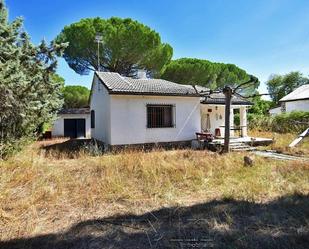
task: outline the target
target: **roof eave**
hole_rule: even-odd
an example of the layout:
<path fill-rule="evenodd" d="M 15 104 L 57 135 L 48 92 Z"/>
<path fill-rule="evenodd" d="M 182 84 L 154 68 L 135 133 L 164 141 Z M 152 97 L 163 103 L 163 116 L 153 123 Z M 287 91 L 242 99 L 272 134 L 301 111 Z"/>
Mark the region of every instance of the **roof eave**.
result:
<path fill-rule="evenodd" d="M 138 95 L 155 96 L 170 96 L 187 97 L 200 97 L 200 95 L 198 94 L 188 94 L 170 93 L 161 93 L 143 92 L 134 92 L 120 91 L 116 91 L 110 90 L 109 93 L 111 95 Z"/>
<path fill-rule="evenodd" d="M 201 104 L 206 104 L 221 105 L 225 105 L 225 103 L 224 102 L 208 101 L 209 102 L 205 101 L 201 101 Z M 231 105 L 242 105 L 251 106 L 254 104 L 251 102 L 239 102 L 235 101 L 237 102 L 231 102 Z"/>
<path fill-rule="evenodd" d="M 289 102 L 303 100 L 309 100 L 309 97 L 305 98 L 301 98 L 295 99 L 290 99 L 286 100 L 282 99 L 279 100 L 280 104 L 282 102 Z"/>

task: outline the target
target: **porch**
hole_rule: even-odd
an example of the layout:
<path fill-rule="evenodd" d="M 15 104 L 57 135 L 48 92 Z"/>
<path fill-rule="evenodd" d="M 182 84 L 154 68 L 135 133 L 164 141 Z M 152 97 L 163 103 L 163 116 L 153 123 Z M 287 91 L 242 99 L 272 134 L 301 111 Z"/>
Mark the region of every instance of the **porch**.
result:
<path fill-rule="evenodd" d="M 247 136 L 248 137 L 231 137 L 230 140 L 230 144 L 242 143 L 245 144 L 252 146 L 265 146 L 270 144 L 274 141 L 272 139 L 268 138 L 255 137 L 251 137 Z M 213 139 L 212 143 L 220 145 L 223 145 L 224 143 L 224 138 L 216 138 L 214 139 Z"/>
<path fill-rule="evenodd" d="M 225 105 L 221 104 L 207 103 L 202 103 L 201 108 L 201 127 L 202 131 L 196 134 L 199 146 L 199 148 L 204 148 L 206 147 L 212 150 L 218 151 L 222 150 L 224 144 L 225 124 Z M 248 136 L 247 124 L 247 110 L 250 105 L 246 103 L 240 104 L 234 104 L 231 106 L 230 125 L 230 149 L 234 151 L 247 150 L 254 150 L 254 146 L 265 146 L 270 144 L 274 141 L 268 138 L 254 137 Z M 235 122 L 235 114 L 238 114 L 238 122 Z"/>
<path fill-rule="evenodd" d="M 256 150 L 255 147 L 258 146 L 266 146 L 272 143 L 273 141 L 272 139 L 268 138 L 255 137 L 251 137 L 247 136 L 248 137 L 231 137 L 230 140 L 230 150 L 233 151 L 251 151 Z M 202 137 L 200 134 L 197 140 L 193 140 L 191 144 L 191 147 L 197 149 L 208 149 L 212 151 L 221 152 L 224 146 L 224 138 L 211 138 L 204 133 Z"/>
<path fill-rule="evenodd" d="M 224 138 L 225 128 L 225 105 L 205 104 L 201 104 L 201 126 L 202 132 L 212 134 L 216 138 Z M 230 127 L 230 131 L 231 137 L 242 137 L 247 138 L 247 111 L 248 105 L 232 105 L 231 109 L 230 122 L 231 126 Z M 239 123 L 236 124 L 234 118 L 236 113 L 239 114 Z"/>

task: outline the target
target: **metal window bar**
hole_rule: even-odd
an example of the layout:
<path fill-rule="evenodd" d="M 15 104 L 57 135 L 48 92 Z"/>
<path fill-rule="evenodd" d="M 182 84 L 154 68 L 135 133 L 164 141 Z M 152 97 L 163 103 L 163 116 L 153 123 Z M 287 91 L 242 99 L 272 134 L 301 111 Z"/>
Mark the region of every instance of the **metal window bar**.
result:
<path fill-rule="evenodd" d="M 175 106 L 173 105 L 158 105 L 148 104 L 147 107 L 147 128 L 160 128 L 175 127 Z"/>

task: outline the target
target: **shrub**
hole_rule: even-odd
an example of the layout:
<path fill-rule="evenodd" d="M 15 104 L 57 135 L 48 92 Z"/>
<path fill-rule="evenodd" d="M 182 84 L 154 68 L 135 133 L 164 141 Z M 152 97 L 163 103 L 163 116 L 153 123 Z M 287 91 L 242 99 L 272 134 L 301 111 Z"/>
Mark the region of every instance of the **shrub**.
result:
<path fill-rule="evenodd" d="M 309 112 L 297 111 L 293 111 L 295 112 L 281 114 L 274 116 L 270 116 L 256 115 L 248 114 L 249 128 L 252 129 L 257 129 L 265 131 L 271 131 L 279 133 L 287 133 L 292 132 L 299 133 L 303 131 L 309 127 Z"/>
<path fill-rule="evenodd" d="M 248 113 L 248 117 L 249 129 L 256 129 L 266 131 L 271 131 L 272 129 L 272 127 L 273 117 L 263 115 L 259 115 Z"/>
<path fill-rule="evenodd" d="M 274 117 L 272 124 L 272 130 L 276 132 L 284 133 L 293 132 L 301 132 L 307 128 L 309 127 L 309 112 L 297 111 L 294 112 L 288 113 L 278 115 Z M 304 122 L 307 123 L 307 124 L 302 123 Z"/>

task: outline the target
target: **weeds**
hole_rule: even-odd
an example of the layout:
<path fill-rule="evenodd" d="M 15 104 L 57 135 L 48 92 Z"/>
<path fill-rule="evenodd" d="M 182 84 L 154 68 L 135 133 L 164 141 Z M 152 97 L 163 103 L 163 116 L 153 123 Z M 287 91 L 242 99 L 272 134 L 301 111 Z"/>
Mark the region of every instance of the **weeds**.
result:
<path fill-rule="evenodd" d="M 96 157 L 83 153 L 77 153 L 75 158 L 50 154 L 43 152 L 41 148 L 42 144 L 34 144 L 22 152 L 6 161 L 0 161 L 0 229 L 0 240 L 5 240 L 17 237 L 31 236 L 43 233 L 60 231 L 79 221 L 99 217 L 105 217 L 116 214 L 134 213 L 139 214 L 158 208 L 175 205 L 185 206 L 212 200 L 227 199 L 264 203 L 281 196 L 297 193 L 305 195 L 309 193 L 309 164 L 303 163 L 277 161 L 254 157 L 255 166 L 249 168 L 243 167 L 243 159 L 244 153 L 233 153 L 222 155 L 206 151 L 178 150 L 157 150 L 148 152 L 136 151 L 127 151 L 117 154 L 106 154 Z M 227 226 L 234 222 L 227 211 L 226 216 Z"/>

